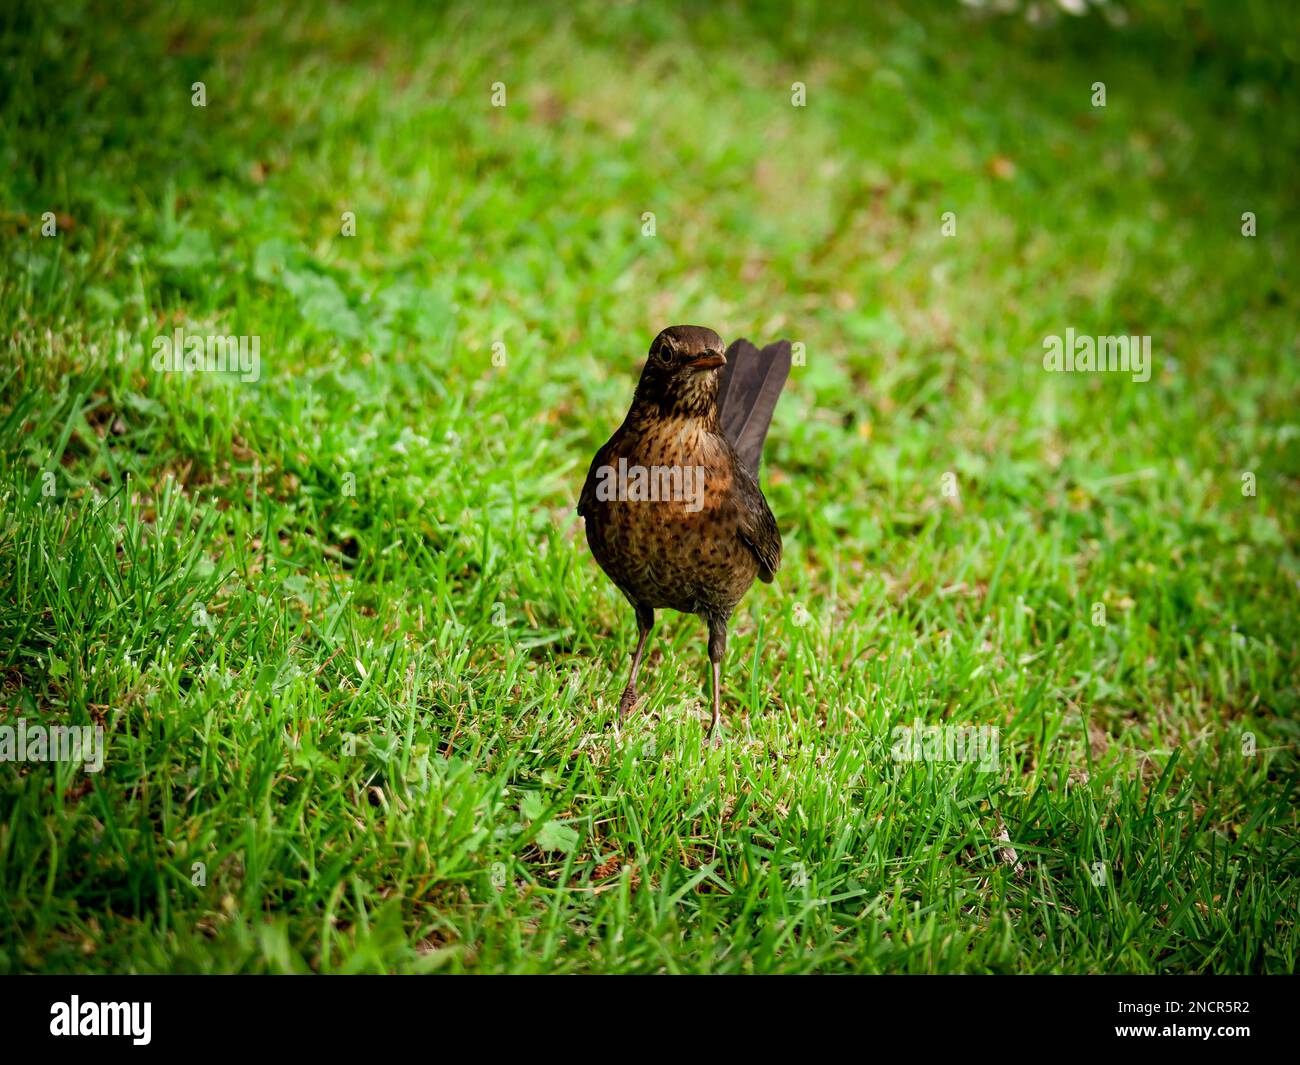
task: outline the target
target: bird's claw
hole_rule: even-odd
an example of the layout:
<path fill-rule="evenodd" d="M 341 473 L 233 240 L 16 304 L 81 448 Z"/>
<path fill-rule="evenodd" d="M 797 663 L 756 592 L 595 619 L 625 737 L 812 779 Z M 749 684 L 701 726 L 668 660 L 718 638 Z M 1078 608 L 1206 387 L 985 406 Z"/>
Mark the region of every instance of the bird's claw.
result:
<path fill-rule="evenodd" d="M 638 694 L 635 689 L 630 686 L 623 691 L 618 706 L 618 723 L 623 723 L 638 700 Z"/>

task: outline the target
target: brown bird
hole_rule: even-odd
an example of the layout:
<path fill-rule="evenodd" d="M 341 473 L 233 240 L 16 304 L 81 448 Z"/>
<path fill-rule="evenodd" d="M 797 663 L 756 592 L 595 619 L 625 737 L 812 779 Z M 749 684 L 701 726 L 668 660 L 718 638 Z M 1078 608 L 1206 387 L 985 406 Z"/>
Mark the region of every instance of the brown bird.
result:
<path fill-rule="evenodd" d="M 638 637 L 627 685 L 618 703 L 620 725 L 637 699 L 637 678 L 656 609 L 663 608 L 699 615 L 709 627 L 708 651 L 712 667 L 712 716 L 709 735 L 717 743 L 720 717 L 721 673 L 730 615 L 756 577 L 770 584 L 780 564 L 783 541 L 757 480 L 759 460 L 775 406 L 791 366 L 791 344 L 782 340 L 760 351 L 746 340 L 736 340 L 724 353 L 721 338 L 711 329 L 695 326 L 672 326 L 654 338 L 626 420 L 593 458 L 578 504 L 594 559 L 630 602 L 636 614 Z"/>

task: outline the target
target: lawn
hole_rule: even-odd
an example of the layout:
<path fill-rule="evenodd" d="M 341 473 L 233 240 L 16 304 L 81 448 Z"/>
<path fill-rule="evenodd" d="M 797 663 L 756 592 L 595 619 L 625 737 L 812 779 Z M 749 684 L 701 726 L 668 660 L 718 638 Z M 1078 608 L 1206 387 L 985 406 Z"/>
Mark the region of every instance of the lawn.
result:
<path fill-rule="evenodd" d="M 1126 2 L 1076 15 L 1039 3 L 1036 15 L 952 4 L 499 5 L 19 3 L 0 16 L 0 726 L 102 726 L 103 769 L 15 756 L 0 763 L 0 972 L 1294 972 L 1300 951 L 1298 648 L 1300 18 L 1280 4 Z M 800 346 L 767 443 L 761 481 L 785 539 L 778 581 L 751 589 L 731 624 L 722 746 L 707 748 L 708 671 L 702 622 L 663 612 L 629 726 L 613 728 L 636 629 L 631 610 L 591 559 L 574 506 L 591 456 L 623 418 L 651 338 L 678 321 Z M 1067 334 L 1150 337 L 1149 381 L 1128 373 L 1046 370 L 1044 339 Z M 996 758 L 900 757 L 900 727 L 996 737 Z M 245 337 L 245 372 L 189 372 L 164 358 L 170 341 Z"/>

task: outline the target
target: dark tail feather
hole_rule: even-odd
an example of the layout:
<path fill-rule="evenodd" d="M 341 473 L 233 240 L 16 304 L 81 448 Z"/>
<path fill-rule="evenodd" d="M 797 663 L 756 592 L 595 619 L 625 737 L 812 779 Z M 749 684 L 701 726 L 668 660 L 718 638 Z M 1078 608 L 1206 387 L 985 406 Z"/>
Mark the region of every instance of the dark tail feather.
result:
<path fill-rule="evenodd" d="M 757 473 L 764 443 L 776 404 L 791 367 L 791 343 L 784 339 L 759 350 L 746 340 L 737 338 L 726 351 L 727 364 L 721 372 L 718 402 L 723 433 L 752 472 Z"/>

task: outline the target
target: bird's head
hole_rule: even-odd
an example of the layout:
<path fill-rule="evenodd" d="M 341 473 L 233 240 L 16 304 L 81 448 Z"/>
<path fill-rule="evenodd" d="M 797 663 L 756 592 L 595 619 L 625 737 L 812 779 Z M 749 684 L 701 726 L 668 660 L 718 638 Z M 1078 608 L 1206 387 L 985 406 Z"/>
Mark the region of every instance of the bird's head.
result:
<path fill-rule="evenodd" d="M 660 332 L 653 342 L 637 388 L 636 401 L 640 405 L 658 407 L 658 414 L 703 417 L 715 414 L 719 380 L 718 369 L 726 364 L 723 341 L 712 329 L 698 326 L 680 325 L 667 328 Z"/>

